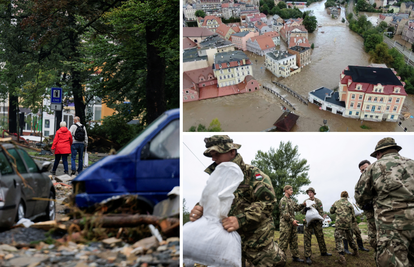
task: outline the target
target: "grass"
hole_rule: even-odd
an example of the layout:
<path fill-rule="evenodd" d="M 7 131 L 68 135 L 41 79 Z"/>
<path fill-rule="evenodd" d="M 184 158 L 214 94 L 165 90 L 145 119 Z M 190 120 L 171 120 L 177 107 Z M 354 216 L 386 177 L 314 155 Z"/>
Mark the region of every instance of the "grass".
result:
<path fill-rule="evenodd" d="M 370 127 L 365 125 L 366 124 L 364 124 L 360 126 L 360 128 L 365 129 L 372 129 Z"/>
<path fill-rule="evenodd" d="M 343 266 L 340 264 L 335 262 L 338 258 L 338 254 L 335 247 L 334 233 L 335 229 L 333 226 L 328 228 L 324 228 L 324 237 L 328 252 L 332 254 L 332 257 L 321 256 L 318 244 L 315 236 L 312 234 L 312 255 L 311 259 L 313 263 L 311 266 L 329 267 L 332 266 Z M 375 267 L 374 252 L 367 241 L 364 242 L 364 247 L 369 249 L 371 251 L 367 252 L 359 251 L 359 257 L 355 257 L 350 255 L 345 255 L 347 262 L 347 266 Z M 298 234 L 298 240 L 299 254 L 301 259 L 305 259 L 304 256 L 304 238 L 303 234 Z M 287 262 L 286 266 L 300 266 L 302 267 L 307 265 L 303 263 L 292 262 L 291 254 L 289 248 L 287 252 Z M 364 235 L 366 234 L 367 228 L 366 224 L 360 224 L 359 227 Z M 276 230 L 275 235 L 275 240 L 278 241 L 279 239 L 280 232 Z M 348 249 L 352 252 L 351 248 Z"/>

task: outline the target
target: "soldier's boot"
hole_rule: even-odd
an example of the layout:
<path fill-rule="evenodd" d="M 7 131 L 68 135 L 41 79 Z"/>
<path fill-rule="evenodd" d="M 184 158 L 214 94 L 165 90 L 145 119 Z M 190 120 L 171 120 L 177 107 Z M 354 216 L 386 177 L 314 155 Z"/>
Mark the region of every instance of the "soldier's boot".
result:
<path fill-rule="evenodd" d="M 337 262 L 343 265 L 346 265 L 346 260 L 344 256 L 344 252 L 340 252 L 339 255 L 339 257 L 337 261 L 334 262 Z"/>
<path fill-rule="evenodd" d="M 304 260 L 303 260 L 298 257 L 292 257 L 294 263 L 295 262 L 304 262 Z"/>
<path fill-rule="evenodd" d="M 325 252 L 326 253 L 321 253 L 321 256 L 332 256 L 332 254 Z"/>
<path fill-rule="evenodd" d="M 311 257 L 306 257 L 306 264 L 311 265 L 312 263 L 311 259 L 309 258 Z"/>
<path fill-rule="evenodd" d="M 349 252 L 348 247 L 348 242 L 345 238 L 344 240 L 343 238 L 344 250 L 345 253 L 350 255 L 351 254 L 353 253 Z"/>
<path fill-rule="evenodd" d="M 357 249 L 355 250 L 354 251 L 351 255 L 357 257 L 359 257 L 359 253 Z"/>
<path fill-rule="evenodd" d="M 360 250 L 364 251 L 369 252 L 369 250 L 365 248 L 364 249 L 363 242 L 362 240 L 357 240 L 357 242 L 359 249 Z"/>

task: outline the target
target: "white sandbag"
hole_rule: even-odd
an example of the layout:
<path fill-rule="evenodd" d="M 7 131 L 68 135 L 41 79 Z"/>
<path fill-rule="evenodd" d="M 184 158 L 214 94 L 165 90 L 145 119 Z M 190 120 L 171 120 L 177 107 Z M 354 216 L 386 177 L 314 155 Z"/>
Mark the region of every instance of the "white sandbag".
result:
<path fill-rule="evenodd" d="M 83 167 L 88 167 L 88 161 L 89 161 L 88 157 L 87 148 L 85 148 L 85 150 L 83 162 Z"/>
<path fill-rule="evenodd" d="M 323 221 L 324 220 L 322 216 L 320 216 L 318 211 L 316 210 L 317 209 L 311 206 L 317 203 L 313 202 L 315 201 L 310 200 L 306 200 L 306 207 L 310 208 L 311 209 L 307 210 L 305 218 L 307 223 L 307 225 L 308 227 L 310 223 L 315 220 L 319 220 Z"/>
<path fill-rule="evenodd" d="M 243 174 L 240 168 L 237 164 L 230 162 L 223 162 L 216 167 L 215 171 L 211 174 L 203 191 L 201 199 L 199 203 L 203 208 L 203 216 L 195 222 L 189 222 L 184 225 L 182 229 L 183 233 L 183 261 L 186 266 L 194 266 L 195 263 L 211 266 L 232 266 L 237 267 L 241 266 L 241 239 L 239 234 L 235 231 L 229 233 L 223 227 L 221 220 L 226 218 L 234 198 L 233 192 L 237 189 L 238 185 L 243 181 Z"/>

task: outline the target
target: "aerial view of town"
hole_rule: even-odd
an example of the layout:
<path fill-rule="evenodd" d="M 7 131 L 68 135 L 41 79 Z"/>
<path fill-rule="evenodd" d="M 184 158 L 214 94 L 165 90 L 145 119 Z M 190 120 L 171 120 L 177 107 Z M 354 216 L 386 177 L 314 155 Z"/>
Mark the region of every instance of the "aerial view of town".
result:
<path fill-rule="evenodd" d="M 184 0 L 183 7 L 184 18 L 182 43 L 183 71 L 183 131 L 240 131 L 347 132 L 414 132 L 414 2 L 386 0 L 361 0 L 335 1 L 331 0 L 299 2 L 286 2 L 275 0 L 241 0 L 237 1 L 205 0 Z"/>

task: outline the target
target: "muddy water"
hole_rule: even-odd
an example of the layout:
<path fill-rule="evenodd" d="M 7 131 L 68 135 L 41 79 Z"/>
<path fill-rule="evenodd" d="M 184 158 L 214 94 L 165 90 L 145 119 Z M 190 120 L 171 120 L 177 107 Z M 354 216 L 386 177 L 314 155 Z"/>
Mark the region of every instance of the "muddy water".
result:
<path fill-rule="evenodd" d="M 305 10 L 313 10 L 320 26 L 315 32 L 309 35 L 309 41 L 315 45 L 312 55 L 312 63 L 303 68 L 301 72 L 290 77 L 277 79 L 264 67 L 264 57 L 257 56 L 246 51 L 253 64 L 253 75 L 263 85 L 271 86 L 293 104 L 296 109 L 294 112 L 300 117 L 292 131 L 317 131 L 322 124 L 324 119 L 328 120 L 331 131 L 393 131 L 400 132 L 403 130 L 395 123 L 386 122 L 374 123 L 350 119 L 325 111 L 319 110 L 317 106 L 312 104 L 306 105 L 302 104 L 287 92 L 272 85 L 271 80 L 277 80 L 303 96 L 307 98 L 309 92 L 322 86 L 333 89 L 338 86 L 340 73 L 349 65 L 356 65 L 365 66 L 370 64 L 368 54 L 364 52 L 363 39 L 348 28 L 341 20 L 345 15 L 343 10 L 341 19 L 333 19 L 326 13 L 323 2 L 315 3 Z M 187 103 L 183 105 L 184 117 L 183 130 L 187 131 L 191 126 L 201 124 L 208 126 L 212 119 L 218 118 L 224 131 L 262 131 L 272 126 L 282 113 L 282 101 L 264 89 L 258 92 L 230 96 Z M 405 103 L 403 111 L 414 113 L 414 96 L 409 96 Z M 414 119 L 409 119 L 402 124 L 410 130 L 414 130 Z M 378 14 L 367 14 L 371 22 L 376 22 Z M 280 50 L 286 50 L 286 44 L 282 41 Z M 368 130 L 360 128 L 362 124 L 369 126 Z"/>

